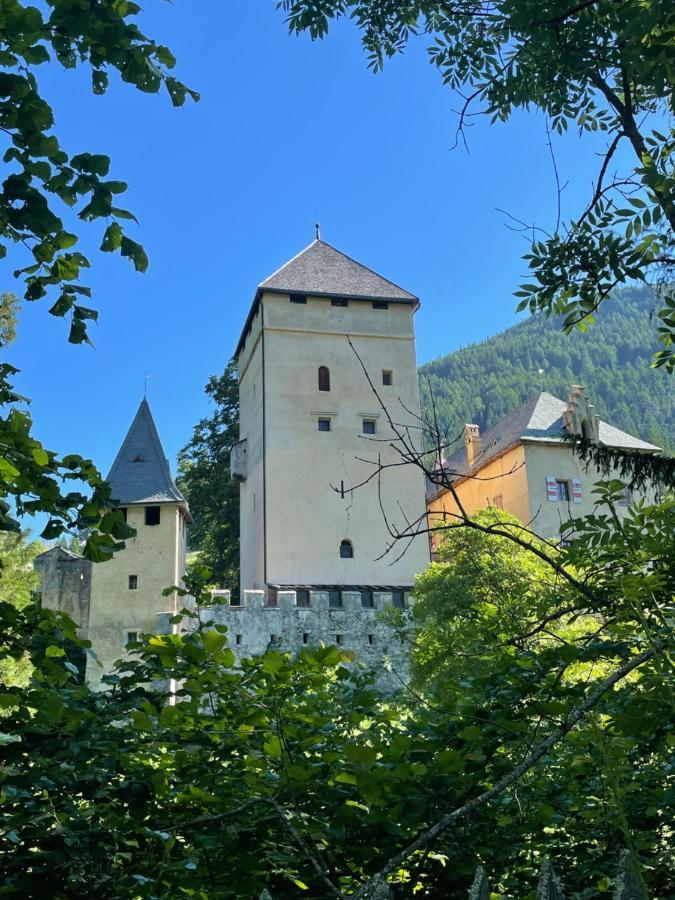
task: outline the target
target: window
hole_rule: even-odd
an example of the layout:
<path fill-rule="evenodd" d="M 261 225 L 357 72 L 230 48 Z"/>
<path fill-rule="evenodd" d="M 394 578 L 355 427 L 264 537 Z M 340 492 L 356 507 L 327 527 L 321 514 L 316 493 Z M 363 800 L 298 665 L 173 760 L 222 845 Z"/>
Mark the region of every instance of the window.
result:
<path fill-rule="evenodd" d="M 350 540 L 345 539 L 341 541 L 340 548 L 340 558 L 347 559 L 353 558 L 353 546 Z"/>
<path fill-rule="evenodd" d="M 384 301 L 372 301 L 372 308 L 378 310 L 388 310 L 388 302 Z"/>
<path fill-rule="evenodd" d="M 303 608 L 310 608 L 310 591 L 306 589 L 296 590 L 296 606 Z"/>
<path fill-rule="evenodd" d="M 160 524 L 160 506 L 145 506 L 145 524 L 148 526 L 156 526 Z"/>
<path fill-rule="evenodd" d="M 382 384 L 385 386 L 391 386 L 393 383 L 393 372 L 390 370 L 382 370 Z"/>
<path fill-rule="evenodd" d="M 400 590 L 392 591 L 392 603 L 395 608 L 405 608 L 405 600 L 404 591 Z"/>
<path fill-rule="evenodd" d="M 317 421 L 318 429 L 321 432 L 331 432 L 331 419 L 324 417 L 319 417 Z"/>
<path fill-rule="evenodd" d="M 329 608 L 341 608 L 343 604 L 342 603 L 342 592 L 338 590 L 328 591 L 329 597 Z"/>
<path fill-rule="evenodd" d="M 592 440 L 592 435 L 590 425 L 587 419 L 583 419 L 581 425 L 581 432 L 584 439 L 589 441 Z"/>
<path fill-rule="evenodd" d="M 335 307 L 348 307 L 348 301 L 343 298 L 333 298 L 331 301 L 331 305 Z"/>
<path fill-rule="evenodd" d="M 376 432 L 376 421 L 373 419 L 362 419 L 362 433 L 368 435 L 374 435 Z"/>
<path fill-rule="evenodd" d="M 303 633 L 302 640 L 303 640 L 303 644 L 307 644 L 309 640 L 309 634 L 307 633 Z"/>
<path fill-rule="evenodd" d="M 318 370 L 318 387 L 319 391 L 326 392 L 330 392 L 330 373 L 328 367 L 324 366 L 320 366 Z"/>
<path fill-rule="evenodd" d="M 372 591 L 361 591 L 361 604 L 362 608 L 370 609 L 374 608 L 374 600 Z"/>
<path fill-rule="evenodd" d="M 269 608 L 274 608 L 278 607 L 278 597 L 277 590 L 271 587 L 268 591 L 265 604 Z"/>
<path fill-rule="evenodd" d="M 129 521 L 128 520 L 128 512 L 127 507 L 121 507 L 119 508 L 125 522 Z"/>
<path fill-rule="evenodd" d="M 289 299 L 291 303 L 300 304 L 307 304 L 307 298 L 305 295 L 297 294 L 291 294 Z"/>
<path fill-rule="evenodd" d="M 270 644 L 275 645 L 277 645 L 281 643 L 281 639 L 280 635 L 276 634 L 272 633 L 274 634 L 270 634 Z"/>
<path fill-rule="evenodd" d="M 343 635 L 339 633 L 335 635 L 335 641 L 336 645 L 341 645 L 343 642 Z"/>
<path fill-rule="evenodd" d="M 374 643 L 374 636 L 373 634 L 369 634 L 368 637 L 368 641 L 370 645 L 373 645 Z"/>
<path fill-rule="evenodd" d="M 629 485 L 625 485 L 622 490 L 620 498 L 618 502 L 620 506 L 624 506 L 625 507 L 629 505 L 633 502 L 633 492 Z"/>
<path fill-rule="evenodd" d="M 556 480 L 556 492 L 557 500 L 563 502 L 569 502 L 570 498 L 570 493 L 569 482 L 565 480 Z"/>
<path fill-rule="evenodd" d="M 240 634 L 236 634 L 235 637 L 235 642 L 237 645 L 241 645 L 242 639 L 242 635 Z"/>
<path fill-rule="evenodd" d="M 241 596 L 239 595 L 235 595 L 230 597 L 230 601 L 229 605 L 232 607 L 242 607 Z"/>
<path fill-rule="evenodd" d="M 139 638 L 138 631 L 127 631 L 126 634 L 125 645 L 129 646 L 129 644 L 138 642 L 138 636 Z"/>
<path fill-rule="evenodd" d="M 134 574 L 128 576 L 128 590 L 138 590 L 138 576 Z"/>

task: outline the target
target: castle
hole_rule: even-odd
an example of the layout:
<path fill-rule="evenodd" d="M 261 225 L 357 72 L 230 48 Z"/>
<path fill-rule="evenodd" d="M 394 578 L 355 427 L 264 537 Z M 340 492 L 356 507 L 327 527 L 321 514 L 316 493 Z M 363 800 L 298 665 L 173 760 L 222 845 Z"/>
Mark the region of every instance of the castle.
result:
<path fill-rule="evenodd" d="M 264 651 L 270 644 L 292 650 L 319 642 L 340 644 L 377 670 L 389 659 L 395 678 L 406 668 L 406 652 L 390 627 L 377 614 L 387 606 L 406 607 L 416 574 L 429 564 L 429 545 L 425 535 L 415 538 L 405 552 L 386 552 L 392 543 L 390 528 L 402 528 L 425 513 L 425 484 L 421 470 L 401 465 L 380 400 L 417 435 L 420 414 L 413 319 L 420 300 L 318 238 L 258 286 L 236 350 L 240 376 L 240 438 L 232 453 L 232 474 L 240 483 L 241 597 L 218 591 L 225 603 L 215 607 L 212 614 L 229 629 L 230 645 L 238 658 Z M 149 406 L 144 398 L 108 475 L 113 495 L 137 533 L 111 560 L 94 565 L 57 546 L 35 560 L 42 582 L 42 605 L 67 611 L 93 646 L 85 677 L 94 688 L 141 633 L 165 632 L 177 627 L 170 621 L 180 607 L 176 596 L 163 597 L 163 589 L 180 583 L 184 574 L 187 533 L 192 518 L 186 502 L 173 480 Z"/>

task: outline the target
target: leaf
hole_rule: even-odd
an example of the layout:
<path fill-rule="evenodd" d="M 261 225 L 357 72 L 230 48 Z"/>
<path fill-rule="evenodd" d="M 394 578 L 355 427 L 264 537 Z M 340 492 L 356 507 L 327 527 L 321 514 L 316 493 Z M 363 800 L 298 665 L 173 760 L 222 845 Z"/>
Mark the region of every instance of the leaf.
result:
<path fill-rule="evenodd" d="M 146 253 L 141 245 L 125 236 L 121 238 L 120 247 L 121 255 L 131 259 L 136 270 L 140 272 L 146 272 L 148 265 L 148 259 Z"/>

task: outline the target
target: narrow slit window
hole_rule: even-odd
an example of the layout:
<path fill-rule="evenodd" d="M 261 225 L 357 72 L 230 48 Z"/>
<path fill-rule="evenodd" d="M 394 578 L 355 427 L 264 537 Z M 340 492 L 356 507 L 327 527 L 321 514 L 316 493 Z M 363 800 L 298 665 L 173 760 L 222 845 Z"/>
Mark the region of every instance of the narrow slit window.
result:
<path fill-rule="evenodd" d="M 330 373 L 328 367 L 324 366 L 320 366 L 318 370 L 318 387 L 319 391 L 326 392 L 330 392 Z"/>
<path fill-rule="evenodd" d="M 309 638 L 309 634 L 307 633 L 303 633 L 303 644 L 308 644 Z"/>
<path fill-rule="evenodd" d="M 392 370 L 386 370 L 386 369 L 382 371 L 382 384 L 385 386 L 391 386 L 393 383 L 393 374 Z"/>
<path fill-rule="evenodd" d="M 236 634 L 235 639 L 235 641 L 237 645 L 241 645 L 242 639 L 242 635 L 240 634 Z"/>
<path fill-rule="evenodd" d="M 340 548 L 340 558 L 346 559 L 350 559 L 354 557 L 353 546 L 350 540 L 345 539 L 341 541 Z"/>
<path fill-rule="evenodd" d="M 138 590 L 138 575 L 130 574 L 128 577 L 128 590 Z"/>
<path fill-rule="evenodd" d="M 336 645 L 341 645 L 343 642 L 343 635 L 341 634 L 336 634 L 335 637 L 335 641 Z"/>
<path fill-rule="evenodd" d="M 369 634 L 368 637 L 368 641 L 370 645 L 373 645 L 374 643 L 374 636 L 373 634 Z"/>

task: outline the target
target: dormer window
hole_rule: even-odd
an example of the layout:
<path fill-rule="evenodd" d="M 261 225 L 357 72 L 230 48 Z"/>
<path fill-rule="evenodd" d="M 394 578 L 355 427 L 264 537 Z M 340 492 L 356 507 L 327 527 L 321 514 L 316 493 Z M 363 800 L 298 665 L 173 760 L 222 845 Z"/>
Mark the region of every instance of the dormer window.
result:
<path fill-rule="evenodd" d="M 145 462 L 145 461 L 144 457 L 140 455 L 137 455 L 133 458 L 132 463 L 141 463 Z"/>

